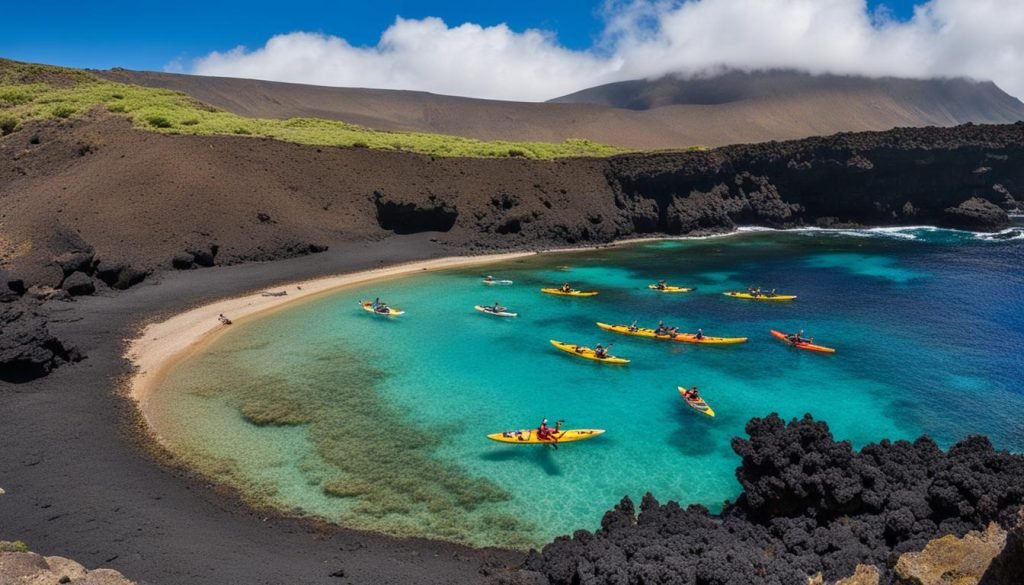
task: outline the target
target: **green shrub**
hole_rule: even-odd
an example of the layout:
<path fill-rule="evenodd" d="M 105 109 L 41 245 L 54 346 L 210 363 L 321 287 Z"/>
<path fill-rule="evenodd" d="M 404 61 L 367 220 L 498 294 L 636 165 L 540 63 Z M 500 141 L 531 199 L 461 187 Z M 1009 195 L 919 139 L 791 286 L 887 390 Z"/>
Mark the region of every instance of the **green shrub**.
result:
<path fill-rule="evenodd" d="M 181 125 L 186 126 L 192 126 L 196 125 L 200 123 L 200 120 L 197 118 L 190 118 L 182 121 L 181 120 Z"/>
<path fill-rule="evenodd" d="M 77 108 L 66 104 L 57 104 L 51 111 L 51 115 L 56 118 L 66 119 L 73 115 L 77 112 Z"/>
<path fill-rule="evenodd" d="M 118 103 L 116 104 L 111 104 L 107 106 L 108 111 L 114 113 L 123 113 L 127 111 L 126 106 L 122 103 Z"/>
<path fill-rule="evenodd" d="M 28 548 L 26 544 L 18 539 L 12 542 L 8 541 L 0 541 L 0 552 L 14 552 L 21 553 L 28 552 Z"/>
<path fill-rule="evenodd" d="M 19 120 L 12 116 L 0 116 L 0 136 L 5 136 L 14 132 L 19 127 Z"/>
<path fill-rule="evenodd" d="M 153 114 L 146 116 L 146 120 L 153 128 L 171 128 L 173 125 L 171 121 L 166 117 L 162 115 Z"/>
<path fill-rule="evenodd" d="M 526 157 L 527 155 L 526 151 L 516 148 L 511 148 L 507 150 L 507 156 L 512 157 Z"/>

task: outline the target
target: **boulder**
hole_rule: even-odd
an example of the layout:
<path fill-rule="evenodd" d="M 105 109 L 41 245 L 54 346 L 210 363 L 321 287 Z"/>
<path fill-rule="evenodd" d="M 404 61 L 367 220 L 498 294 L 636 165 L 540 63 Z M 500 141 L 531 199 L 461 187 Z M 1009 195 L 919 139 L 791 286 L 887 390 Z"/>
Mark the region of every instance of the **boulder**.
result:
<path fill-rule="evenodd" d="M 978 585 L 995 557 L 1003 550 L 1008 534 L 993 521 L 984 532 L 971 531 L 962 538 L 950 535 L 931 541 L 922 551 L 906 553 L 900 556 L 895 567 L 896 581 L 899 585 Z"/>
<path fill-rule="evenodd" d="M 65 276 L 69 275 L 76 271 L 88 273 L 92 272 L 94 256 L 93 252 L 91 251 L 69 251 L 54 258 L 54 263 L 60 266 Z"/>
<path fill-rule="evenodd" d="M 997 205 L 987 200 L 975 197 L 962 202 L 959 206 L 945 209 L 940 223 L 945 227 L 975 231 L 998 231 L 1009 227 L 1009 218 L 1008 213 Z"/>
<path fill-rule="evenodd" d="M 1006 536 L 1006 542 L 1001 553 L 993 560 L 981 581 L 982 585 L 1016 585 L 1024 581 L 1024 509 L 1018 512 L 1016 525 L 1009 530 Z"/>
<path fill-rule="evenodd" d="M 173 256 L 171 261 L 173 268 L 180 270 L 184 270 L 193 268 L 195 264 L 195 257 L 193 254 L 186 252 L 182 252 Z"/>
<path fill-rule="evenodd" d="M 85 567 L 74 561 L 63 557 L 55 556 L 51 556 L 45 558 L 51 572 L 59 579 L 68 578 L 71 582 L 75 582 L 75 580 L 84 578 L 88 573 Z"/>
<path fill-rule="evenodd" d="M 30 552 L 0 552 L 0 585 L 54 585 L 65 583 L 73 585 L 133 585 L 133 583 L 117 571 L 109 569 L 96 569 L 90 572 L 77 562 L 61 557 L 46 557 Z"/>
<path fill-rule="evenodd" d="M 83 356 L 72 346 L 67 346 L 49 332 L 46 319 L 30 310 L 25 302 L 17 302 L 0 304 L 0 381 L 15 382 L 26 381 L 46 374 L 62 363 L 81 360 Z"/>
<path fill-rule="evenodd" d="M 95 284 L 92 278 L 82 272 L 74 272 L 67 277 L 62 285 L 63 290 L 72 296 L 92 295 L 95 291 Z"/>
<path fill-rule="evenodd" d="M 97 277 L 109 286 L 116 289 L 124 290 L 144 280 L 147 274 L 146 272 L 132 267 L 125 263 L 117 261 L 105 260 L 100 260 L 96 267 L 95 273 Z"/>

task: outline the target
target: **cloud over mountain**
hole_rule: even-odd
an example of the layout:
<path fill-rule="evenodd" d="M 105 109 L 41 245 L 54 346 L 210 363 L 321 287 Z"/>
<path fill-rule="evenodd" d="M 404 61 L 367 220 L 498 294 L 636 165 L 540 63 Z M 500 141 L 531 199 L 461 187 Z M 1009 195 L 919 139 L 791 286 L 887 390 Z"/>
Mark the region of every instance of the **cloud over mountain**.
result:
<path fill-rule="evenodd" d="M 274 36 L 261 48 L 238 47 L 226 52 L 213 52 L 193 62 L 189 71 L 202 75 L 241 77 L 323 85 L 407 89 L 497 99 L 540 101 L 603 83 L 676 73 L 695 75 L 727 68 L 747 69 L 794 68 L 817 73 L 855 74 L 871 76 L 932 77 L 964 76 L 994 81 L 1011 94 L 1024 97 L 1024 3 L 995 0 L 931 0 L 918 5 L 909 21 L 892 21 L 884 10 L 870 13 L 865 0 L 688 0 L 681 2 L 654 0 L 611 0 L 605 7 L 605 28 L 601 39 L 589 50 L 572 50 L 560 45 L 554 33 L 538 30 L 514 31 L 504 25 L 485 27 L 470 23 L 450 26 L 438 18 L 396 19 L 373 47 L 354 47 L 341 37 L 297 31 Z"/>

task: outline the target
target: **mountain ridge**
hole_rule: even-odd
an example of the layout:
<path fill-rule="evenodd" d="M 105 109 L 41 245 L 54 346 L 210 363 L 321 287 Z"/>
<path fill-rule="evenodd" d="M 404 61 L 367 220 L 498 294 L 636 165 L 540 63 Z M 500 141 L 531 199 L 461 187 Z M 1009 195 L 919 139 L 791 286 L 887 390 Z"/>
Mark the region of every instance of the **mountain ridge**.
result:
<path fill-rule="evenodd" d="M 1024 105 L 989 82 L 973 82 L 965 79 L 943 80 L 876 79 L 838 76 L 815 76 L 788 71 L 752 73 L 729 72 L 714 78 L 682 81 L 683 91 L 697 97 L 682 101 L 664 98 L 678 79 L 640 80 L 600 86 L 541 103 L 485 100 L 412 91 L 329 87 L 233 78 L 221 78 L 117 69 L 93 73 L 114 81 L 182 91 L 203 102 L 243 116 L 272 118 L 313 117 L 344 121 L 381 130 L 428 132 L 488 140 L 561 142 L 572 137 L 629 148 L 661 149 L 785 140 L 852 131 L 885 130 L 896 127 L 952 126 L 964 123 L 1008 123 L 1024 119 Z M 619 96 L 626 87 L 642 99 L 629 108 L 630 101 Z M 659 107 L 639 108 L 644 95 Z"/>

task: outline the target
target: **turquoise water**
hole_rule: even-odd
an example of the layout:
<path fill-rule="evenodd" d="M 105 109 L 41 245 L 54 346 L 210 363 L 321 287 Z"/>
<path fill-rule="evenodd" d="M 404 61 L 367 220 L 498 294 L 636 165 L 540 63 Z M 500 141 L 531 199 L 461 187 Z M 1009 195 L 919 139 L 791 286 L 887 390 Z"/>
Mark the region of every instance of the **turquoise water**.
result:
<path fill-rule="evenodd" d="M 1024 361 L 1019 355 L 1024 342 L 1024 240 L 985 240 L 965 232 L 918 229 L 897 231 L 753 233 L 704 240 L 668 241 L 605 250 L 541 256 L 488 267 L 417 275 L 344 290 L 235 326 L 208 349 L 173 370 L 149 413 L 159 434 L 184 458 L 208 474 L 239 487 L 255 501 L 365 529 L 462 541 L 477 545 L 529 546 L 578 528 L 596 529 L 603 513 L 625 495 L 645 494 L 716 508 L 739 493 L 730 441 L 750 418 L 776 412 L 787 418 L 809 413 L 828 422 L 836 436 L 860 445 L 883 438 L 907 439 L 928 433 L 945 446 L 971 433 L 987 433 L 998 447 L 1024 451 Z M 497 444 L 483 438 L 488 433 L 535 425 L 543 418 L 567 420 L 567 428 L 604 427 L 605 436 L 558 449 Z M 710 335 L 751 337 L 745 345 L 710 347 L 622 336 L 599 330 L 593 322 L 656 324 L 659 318 L 688 332 L 701 327 Z M 611 352 L 634 361 L 617 368 L 578 359 L 551 348 L 548 339 L 587 344 L 615 342 Z M 755 284 L 801 295 L 794 303 L 755 303 L 726 298 L 719 293 Z M 839 353 L 824 355 L 791 349 L 768 335 L 771 329 L 803 330 Z M 718 415 L 711 419 L 686 408 L 675 389 L 696 383 Z M 379 296 L 408 312 L 400 318 L 378 318 L 359 310 L 356 300 Z M 538 288 L 565 282 L 602 292 L 597 298 L 577 299 L 541 295 Z M 500 319 L 475 312 L 471 306 L 496 301 L 521 314 L 518 319 Z M 658 278 L 699 289 L 689 294 L 660 295 L 644 288 Z M 479 280 L 484 273 L 516 281 L 512 287 L 484 287 Z"/>

